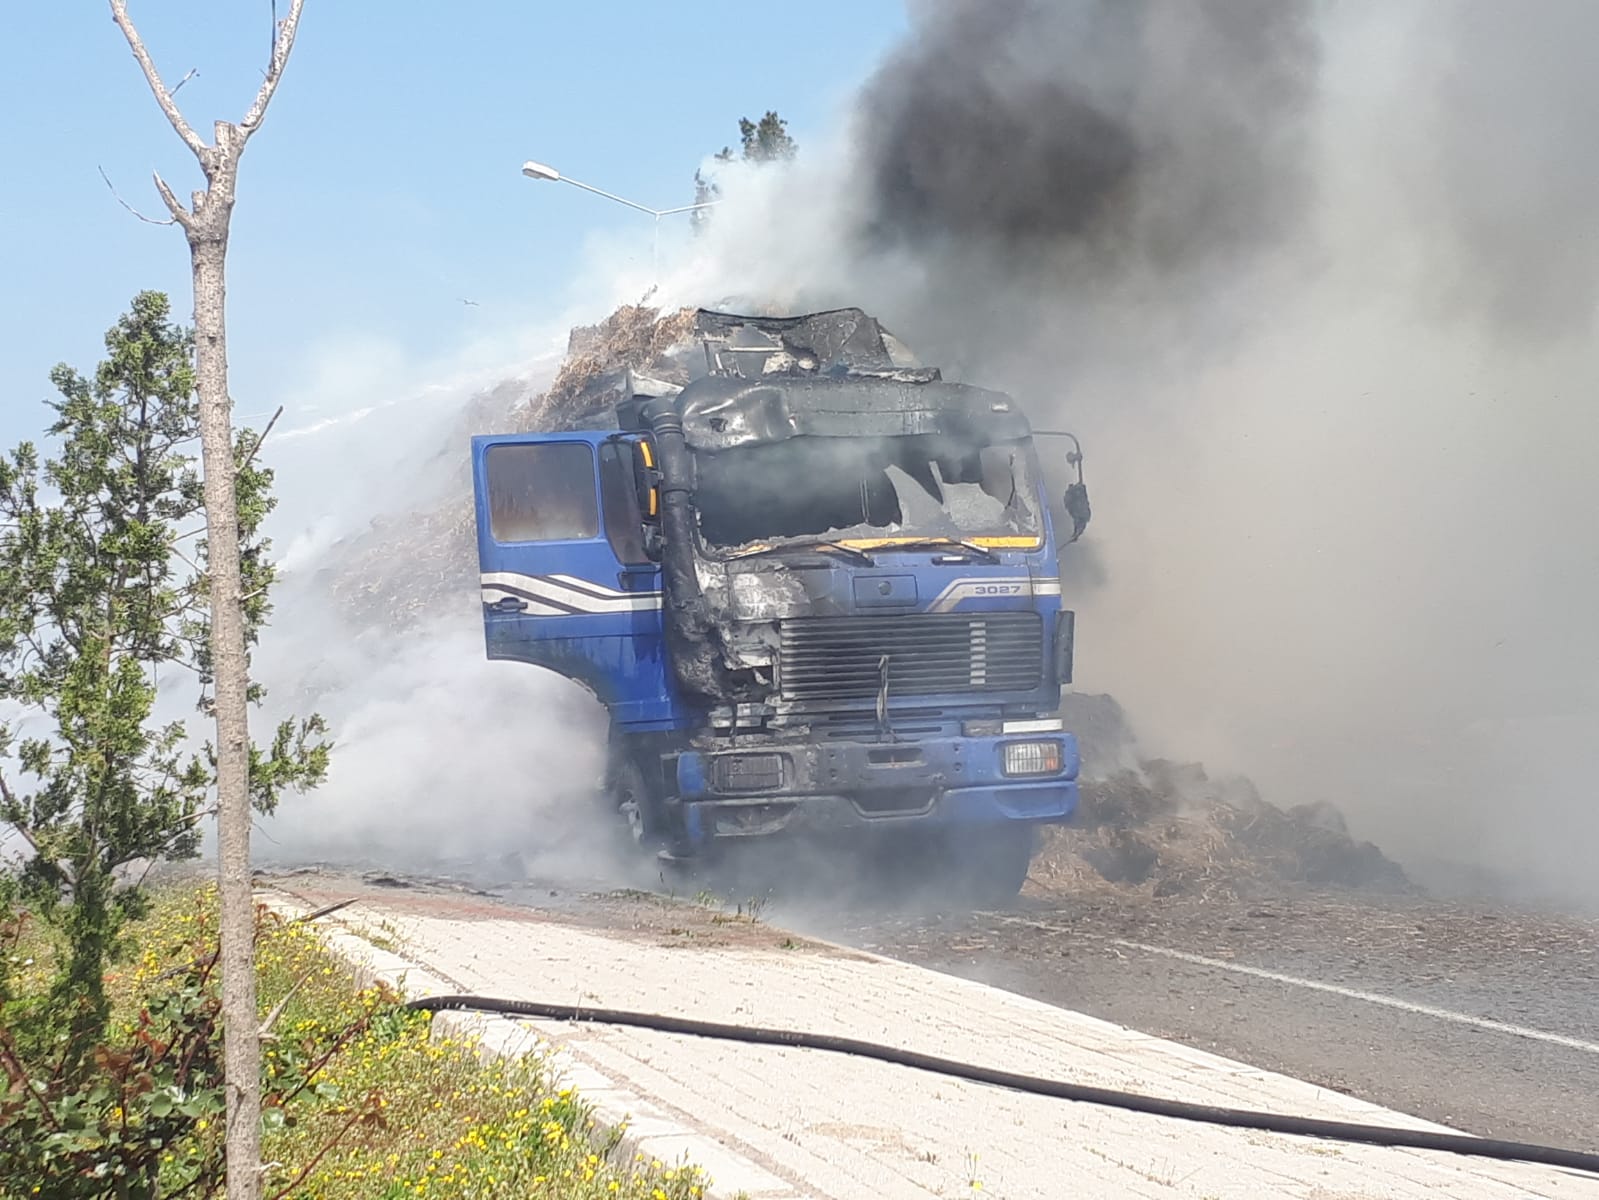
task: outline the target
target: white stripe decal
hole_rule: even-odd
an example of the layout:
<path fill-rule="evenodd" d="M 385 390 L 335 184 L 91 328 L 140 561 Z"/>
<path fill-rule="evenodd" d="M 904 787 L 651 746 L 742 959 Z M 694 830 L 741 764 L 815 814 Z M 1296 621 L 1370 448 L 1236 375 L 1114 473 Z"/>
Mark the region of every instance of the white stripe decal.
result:
<path fill-rule="evenodd" d="M 603 596 L 621 598 L 635 598 L 642 595 L 655 595 L 659 593 L 626 592 L 617 590 L 590 580 L 563 574 L 552 574 L 547 576 L 537 577 L 559 583 L 571 585 L 578 590 L 590 593 L 597 593 Z"/>
<path fill-rule="evenodd" d="M 969 577 L 957 580 L 948 585 L 930 605 L 928 612 L 948 612 L 966 599 L 981 596 L 986 598 L 1000 596 L 1024 597 L 1033 595 L 1032 580 L 1026 576 L 1014 577 Z"/>
<path fill-rule="evenodd" d="M 484 603 L 492 604 L 504 598 L 513 597 L 527 601 L 531 614 L 553 616 L 602 614 L 660 610 L 662 603 L 661 592 L 627 593 L 571 576 L 541 576 L 510 572 L 485 572 L 480 575 L 480 586 Z"/>
<path fill-rule="evenodd" d="M 565 574 L 537 575 L 500 571 L 480 574 L 483 602 L 490 604 L 512 596 L 528 601 L 532 615 L 580 615 L 659 610 L 662 605 L 662 592 L 624 592 L 601 583 Z M 1036 579 L 1025 576 L 1007 577 L 967 577 L 950 582 L 929 607 L 930 612 L 949 612 L 966 600 L 974 598 L 1051 596 L 1060 594 L 1059 579 Z M 548 600 L 549 604 L 538 604 L 538 599 Z"/>

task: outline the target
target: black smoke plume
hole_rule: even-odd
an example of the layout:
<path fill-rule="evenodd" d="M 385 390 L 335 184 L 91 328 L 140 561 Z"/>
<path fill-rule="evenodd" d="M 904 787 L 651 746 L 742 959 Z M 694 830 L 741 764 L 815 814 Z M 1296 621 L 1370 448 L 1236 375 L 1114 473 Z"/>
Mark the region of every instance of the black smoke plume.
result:
<path fill-rule="evenodd" d="M 857 110 L 860 162 L 870 181 L 866 230 L 874 240 L 916 250 L 996 257 L 1007 267 L 1076 272 L 1079 279 L 1129 267 L 1176 269 L 1269 243 L 1294 223 L 1304 199 L 1303 122 L 1314 98 L 1319 53 L 1309 5 L 1301 0 L 1245 0 L 1195 5 L 1154 0 L 939 0 L 915 6 L 913 36 L 870 80 Z"/>

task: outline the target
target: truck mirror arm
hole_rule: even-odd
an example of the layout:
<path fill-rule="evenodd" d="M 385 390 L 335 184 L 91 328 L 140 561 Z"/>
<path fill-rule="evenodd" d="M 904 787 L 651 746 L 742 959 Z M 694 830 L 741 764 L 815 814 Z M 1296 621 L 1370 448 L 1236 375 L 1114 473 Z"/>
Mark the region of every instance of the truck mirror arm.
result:
<path fill-rule="evenodd" d="M 1076 480 L 1066 488 L 1063 498 L 1063 506 L 1073 525 L 1072 535 L 1063 544 L 1075 543 L 1082 536 L 1091 518 L 1091 507 L 1084 477 L 1082 448 L 1079 439 L 1069 431 L 1051 430 L 1033 430 L 1034 437 L 1062 437 L 1070 440 L 1072 448 L 1065 457 L 1067 464 L 1075 468 Z"/>

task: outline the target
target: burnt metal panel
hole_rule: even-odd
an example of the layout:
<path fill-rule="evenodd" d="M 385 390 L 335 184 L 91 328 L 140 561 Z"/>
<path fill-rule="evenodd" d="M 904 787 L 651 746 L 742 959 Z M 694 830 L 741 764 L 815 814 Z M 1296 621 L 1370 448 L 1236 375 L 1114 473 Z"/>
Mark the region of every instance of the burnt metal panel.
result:
<path fill-rule="evenodd" d="M 827 371 L 842 367 L 853 370 L 892 370 L 896 369 L 879 322 L 857 307 L 786 317 L 760 317 L 705 310 L 696 312 L 695 331 L 705 349 L 707 371 L 714 375 L 758 376 L 774 370 Z"/>
<path fill-rule="evenodd" d="M 909 574 L 857 576 L 853 578 L 853 597 L 856 608 L 884 608 L 913 606 L 917 603 L 918 595 L 916 576 Z"/>
<path fill-rule="evenodd" d="M 686 440 L 694 450 L 713 452 L 745 445 L 782 441 L 797 436 L 872 438 L 937 434 L 986 442 L 1020 440 L 1030 436 L 1030 427 L 1019 406 L 1006 394 L 947 381 L 915 382 L 867 376 L 843 376 L 835 378 L 795 377 L 760 380 L 709 377 L 690 384 L 671 400 L 681 417 Z"/>
<path fill-rule="evenodd" d="M 887 661 L 888 695 L 903 696 L 1032 691 L 1042 685 L 1044 666 L 1042 619 L 1037 612 L 921 613 L 792 620 L 780 622 L 779 678 L 782 697 L 795 702 L 868 698 L 880 693 L 884 657 Z"/>
<path fill-rule="evenodd" d="M 629 371 L 620 385 L 617 418 L 622 430 L 648 430 L 653 414 L 665 408 L 679 413 L 688 444 L 696 450 L 711 451 L 802 436 L 873 438 L 928 434 L 976 437 L 984 441 L 1019 440 L 1030 436 L 1028 424 L 1014 401 L 1004 394 L 943 380 L 937 368 L 915 366 L 904 349 L 875 319 L 856 307 L 790 317 L 753 316 L 698 310 L 692 335 L 704 353 L 704 366 L 657 380 Z"/>

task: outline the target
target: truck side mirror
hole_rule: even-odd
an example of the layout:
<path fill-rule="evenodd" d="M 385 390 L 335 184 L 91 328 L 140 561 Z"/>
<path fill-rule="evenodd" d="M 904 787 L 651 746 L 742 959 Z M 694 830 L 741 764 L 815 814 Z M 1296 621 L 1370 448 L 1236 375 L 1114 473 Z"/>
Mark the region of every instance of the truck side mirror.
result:
<path fill-rule="evenodd" d="M 656 465 L 657 460 L 652 442 L 648 437 L 641 437 L 633 442 L 633 473 L 636 496 L 641 519 L 647 527 L 660 524 L 660 495 L 661 475 Z"/>
<path fill-rule="evenodd" d="M 1073 526 L 1071 536 L 1065 539 L 1062 545 L 1073 543 L 1081 537 L 1091 519 L 1091 509 L 1083 472 L 1083 455 L 1080 442 L 1074 434 L 1060 430 L 1034 430 L 1034 435 L 1040 437 L 1061 437 L 1070 440 L 1072 448 L 1065 456 L 1066 465 L 1075 470 L 1076 480 L 1067 487 L 1063 496 L 1063 507 Z"/>
<path fill-rule="evenodd" d="M 1091 509 L 1083 473 L 1083 456 L 1080 443 L 1074 435 L 1066 434 L 1072 441 L 1073 449 L 1066 455 L 1066 462 L 1076 470 L 1076 481 L 1068 486 L 1063 497 L 1063 507 L 1073 524 L 1073 530 L 1067 544 L 1077 541 L 1085 530 L 1091 518 Z"/>
<path fill-rule="evenodd" d="M 1085 483 L 1077 482 L 1068 486 L 1063 496 L 1063 505 L 1066 513 L 1072 521 L 1073 528 L 1068 544 L 1079 539 L 1089 523 L 1091 516 L 1091 508 Z"/>

